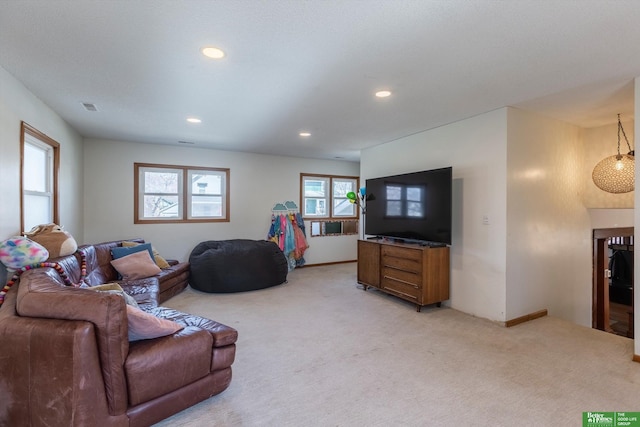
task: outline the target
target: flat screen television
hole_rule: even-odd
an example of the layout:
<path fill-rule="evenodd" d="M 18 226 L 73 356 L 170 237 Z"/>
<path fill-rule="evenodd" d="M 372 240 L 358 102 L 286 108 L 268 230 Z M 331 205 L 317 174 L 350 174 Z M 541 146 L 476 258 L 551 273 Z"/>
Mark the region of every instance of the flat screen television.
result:
<path fill-rule="evenodd" d="M 365 234 L 378 237 L 387 237 L 407 241 L 413 241 L 426 244 L 445 245 L 451 245 L 452 213 L 452 167 L 438 169 L 370 179 L 366 179 L 366 195 Z"/>

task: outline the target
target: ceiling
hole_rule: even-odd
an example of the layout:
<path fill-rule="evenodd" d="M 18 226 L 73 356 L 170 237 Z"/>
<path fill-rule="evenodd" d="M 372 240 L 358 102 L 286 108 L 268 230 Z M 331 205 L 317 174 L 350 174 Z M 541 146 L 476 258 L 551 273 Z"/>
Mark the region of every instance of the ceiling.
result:
<path fill-rule="evenodd" d="M 360 150 L 506 106 L 515 106 L 585 127 L 615 123 L 618 112 L 624 121 L 633 119 L 633 79 L 640 75 L 640 2 L 635 0 L 522 0 L 518 1 L 476 0 L 245 0 L 192 1 L 159 0 L 99 1 L 3 0 L 0 4 L 0 64 L 86 138 L 178 145 L 183 140 L 190 146 L 312 158 L 359 160 Z M 227 53 L 221 61 L 201 56 L 201 47 L 215 45 Z M 377 100 L 375 90 L 390 89 L 393 96 Z M 202 119 L 198 125 L 185 122 L 190 115 Z M 96 112 L 87 111 L 82 103 L 93 103 L 97 108 Z M 311 132 L 311 137 L 299 137 L 301 131 Z"/>

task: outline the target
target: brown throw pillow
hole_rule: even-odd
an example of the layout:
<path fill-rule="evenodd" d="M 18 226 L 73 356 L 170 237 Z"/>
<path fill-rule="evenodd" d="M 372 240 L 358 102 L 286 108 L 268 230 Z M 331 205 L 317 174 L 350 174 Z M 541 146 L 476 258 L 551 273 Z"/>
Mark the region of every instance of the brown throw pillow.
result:
<path fill-rule="evenodd" d="M 147 250 L 138 252 L 110 261 L 113 266 L 125 280 L 130 280 L 146 278 L 160 273 L 161 269 L 155 264 Z"/>

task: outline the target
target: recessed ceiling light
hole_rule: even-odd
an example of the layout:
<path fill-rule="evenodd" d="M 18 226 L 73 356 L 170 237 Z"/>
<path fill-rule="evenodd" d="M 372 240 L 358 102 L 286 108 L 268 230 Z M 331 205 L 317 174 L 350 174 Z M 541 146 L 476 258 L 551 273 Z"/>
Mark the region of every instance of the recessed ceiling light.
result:
<path fill-rule="evenodd" d="M 201 119 L 194 117 L 190 117 L 186 119 L 189 123 L 201 123 Z"/>
<path fill-rule="evenodd" d="M 391 95 L 391 91 L 387 90 L 382 90 L 375 93 L 375 96 L 379 98 L 385 98 L 390 96 Z"/>
<path fill-rule="evenodd" d="M 303 137 L 307 137 L 311 136 L 311 133 L 309 132 L 301 132 L 300 131 L 299 136 Z"/>
<path fill-rule="evenodd" d="M 215 59 L 220 59 L 224 57 L 225 55 L 224 51 L 218 48 L 214 47 L 203 47 L 201 51 L 203 55 L 207 56 L 207 57 Z"/>

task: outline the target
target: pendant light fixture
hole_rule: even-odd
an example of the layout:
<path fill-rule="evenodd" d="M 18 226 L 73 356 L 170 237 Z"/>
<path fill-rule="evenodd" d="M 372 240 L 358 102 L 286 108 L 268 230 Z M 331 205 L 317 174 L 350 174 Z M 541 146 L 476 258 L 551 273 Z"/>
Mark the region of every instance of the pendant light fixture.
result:
<path fill-rule="evenodd" d="M 634 190 L 635 177 L 634 150 L 632 150 L 620 120 L 620 114 L 618 114 L 618 139 L 617 154 L 607 157 L 599 162 L 595 167 L 592 173 L 592 178 L 596 186 L 605 191 L 611 193 L 626 193 Z M 624 136 L 629 152 L 626 154 L 620 154 L 620 144 L 621 134 Z"/>

